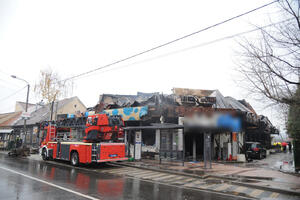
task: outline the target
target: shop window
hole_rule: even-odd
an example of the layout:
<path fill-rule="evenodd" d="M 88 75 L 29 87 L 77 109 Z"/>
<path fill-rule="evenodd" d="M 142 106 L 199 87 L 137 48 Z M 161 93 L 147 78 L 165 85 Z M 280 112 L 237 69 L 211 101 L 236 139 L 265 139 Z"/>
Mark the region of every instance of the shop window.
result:
<path fill-rule="evenodd" d="M 144 145 L 151 145 L 151 146 L 155 144 L 155 130 L 153 129 L 144 129 L 146 130 L 142 130 L 142 141 Z"/>

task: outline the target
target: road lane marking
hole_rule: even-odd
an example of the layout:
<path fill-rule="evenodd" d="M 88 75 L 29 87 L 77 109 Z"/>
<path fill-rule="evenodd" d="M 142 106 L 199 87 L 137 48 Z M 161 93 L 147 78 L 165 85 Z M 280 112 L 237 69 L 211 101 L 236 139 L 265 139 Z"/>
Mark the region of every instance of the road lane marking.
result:
<path fill-rule="evenodd" d="M 233 191 L 236 192 L 240 193 L 247 189 L 248 188 L 241 186 L 237 188 Z"/>
<path fill-rule="evenodd" d="M 195 181 L 197 179 L 193 178 L 189 178 L 187 179 L 179 180 L 174 183 L 180 183 L 184 184 L 188 183 L 192 181 Z"/>
<path fill-rule="evenodd" d="M 143 171 L 135 172 L 137 171 L 133 172 L 129 172 L 128 175 L 135 176 L 136 175 L 140 175 L 145 174 L 143 175 L 153 173 L 153 171 Z"/>
<path fill-rule="evenodd" d="M 136 177 L 140 177 L 138 178 L 150 175 L 156 175 L 157 173 L 152 172 L 148 172 L 147 173 L 133 174 L 129 174 L 131 173 L 127 174 L 127 176 Z"/>
<path fill-rule="evenodd" d="M 150 172 L 152 173 L 141 174 L 137 174 L 132 177 L 134 177 L 143 178 L 141 177 L 152 176 L 159 174 L 162 174 L 158 172 Z"/>
<path fill-rule="evenodd" d="M 220 186 L 214 189 L 214 190 L 218 191 L 222 191 L 227 189 L 232 186 L 228 184 L 224 184 Z"/>
<path fill-rule="evenodd" d="M 167 174 L 164 174 L 164 173 L 156 173 L 152 175 L 146 176 L 145 177 L 142 177 L 143 179 L 152 179 L 156 177 L 162 177 L 162 176 L 166 176 Z M 138 178 L 139 176 L 137 176 Z M 155 174 L 157 174 L 155 175 Z"/>
<path fill-rule="evenodd" d="M 46 184 L 59 189 L 72 193 L 85 198 L 93 200 L 99 200 L 101 199 L 97 198 L 87 195 L 83 194 L 67 188 L 65 188 L 61 186 L 45 181 L 28 175 L 21 173 L 17 171 L 0 166 L 1 169 L 20 175 L 33 180 Z"/>
<path fill-rule="evenodd" d="M 256 189 L 252 191 L 249 195 L 255 197 L 256 197 L 263 193 L 265 191 L 262 190 Z"/>
<path fill-rule="evenodd" d="M 125 168 L 121 169 L 114 169 L 102 171 L 105 172 L 112 173 L 125 172 L 132 171 L 132 169 Z"/>
<path fill-rule="evenodd" d="M 215 184 L 205 184 L 203 185 L 199 185 L 198 187 L 202 189 L 207 189 L 211 187 L 215 187 L 217 185 Z"/>
<path fill-rule="evenodd" d="M 216 191 L 218 190 L 214 190 L 217 188 L 223 186 L 223 184 L 212 184 L 210 183 L 206 185 L 209 185 L 205 188 L 208 189 Z M 221 190 L 220 192 L 222 192 Z"/>
<path fill-rule="evenodd" d="M 125 171 L 111 172 L 109 173 L 122 175 L 127 175 L 127 174 L 132 172 L 133 171 L 127 170 Z"/>
<path fill-rule="evenodd" d="M 173 178 L 172 178 L 167 181 L 171 182 L 176 181 L 187 178 L 182 176 L 178 176 Z"/>
<path fill-rule="evenodd" d="M 205 182 L 201 181 L 194 181 L 196 182 L 187 183 L 182 186 L 189 187 L 199 187 L 199 184 L 203 184 Z"/>
<path fill-rule="evenodd" d="M 279 195 L 279 193 L 274 192 L 268 197 L 273 198 L 277 198 Z"/>
<path fill-rule="evenodd" d="M 163 181 L 166 179 L 173 178 L 177 176 L 175 175 L 168 175 L 170 176 L 166 176 L 155 178 L 152 180 L 158 181 L 162 180 Z"/>

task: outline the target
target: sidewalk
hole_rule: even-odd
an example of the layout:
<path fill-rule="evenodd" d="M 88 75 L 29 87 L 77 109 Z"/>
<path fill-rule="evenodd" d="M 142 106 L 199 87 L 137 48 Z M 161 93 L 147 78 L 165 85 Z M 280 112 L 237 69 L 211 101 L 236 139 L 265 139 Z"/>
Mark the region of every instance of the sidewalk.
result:
<path fill-rule="evenodd" d="M 161 165 L 157 160 L 151 160 L 143 159 L 142 161 L 130 162 L 123 162 L 117 164 L 147 169 L 167 171 L 177 173 L 184 174 L 190 176 L 197 176 L 200 178 L 218 178 L 230 181 L 231 183 L 239 185 L 244 185 L 250 187 L 261 188 L 265 188 L 270 190 L 286 192 L 297 193 L 300 195 L 300 177 L 295 175 L 288 174 L 275 170 L 263 168 L 243 167 L 235 166 L 231 164 L 217 163 L 212 163 L 212 169 L 204 169 L 204 162 L 185 162 L 183 167 L 181 162 L 173 162 L 163 161 Z"/>

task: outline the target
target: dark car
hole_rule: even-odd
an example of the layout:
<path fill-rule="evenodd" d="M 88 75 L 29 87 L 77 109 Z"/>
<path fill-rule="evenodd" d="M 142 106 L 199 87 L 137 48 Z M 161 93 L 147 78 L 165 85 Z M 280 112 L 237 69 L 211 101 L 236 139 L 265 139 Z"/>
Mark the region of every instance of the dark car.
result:
<path fill-rule="evenodd" d="M 260 144 L 262 143 L 256 142 L 246 142 L 245 145 L 245 151 L 247 159 L 262 159 L 266 157 L 266 149 Z"/>

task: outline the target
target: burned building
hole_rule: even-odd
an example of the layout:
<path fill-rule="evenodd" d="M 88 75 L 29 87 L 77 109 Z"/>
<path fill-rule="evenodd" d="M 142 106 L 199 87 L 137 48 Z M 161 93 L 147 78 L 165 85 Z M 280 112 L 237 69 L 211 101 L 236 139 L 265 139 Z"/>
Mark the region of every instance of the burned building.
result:
<path fill-rule="evenodd" d="M 205 90 L 178 88 L 173 88 L 172 94 L 145 93 L 138 92 L 137 95 L 120 95 L 104 94 L 100 95 L 99 102 L 94 108 L 96 113 L 105 113 L 109 115 L 121 115 L 125 122 L 125 126 L 130 127 L 138 126 L 142 127 L 149 126 L 155 126 L 163 124 L 168 125 L 184 125 L 184 119 L 191 114 L 204 114 L 209 116 L 218 113 L 229 114 L 239 119 L 241 123 L 241 127 L 236 132 L 232 130 L 222 130 L 214 129 L 211 140 L 212 151 L 211 154 L 215 159 L 237 159 L 237 155 L 243 153 L 243 145 L 245 141 L 260 141 L 267 146 L 268 140 L 260 140 L 263 138 L 269 138 L 270 134 L 276 133 L 275 129 L 269 121 L 264 122 L 261 117 L 257 115 L 251 105 L 244 100 L 239 101 L 231 97 L 225 97 L 217 90 Z M 149 128 L 141 130 L 142 155 L 147 156 L 152 156 L 160 154 L 163 149 L 168 149 L 169 154 L 168 157 L 176 159 L 180 159 L 184 156 L 187 160 L 199 160 L 203 159 L 204 142 L 203 137 L 206 129 L 193 129 L 189 128 L 183 129 L 180 128 L 160 129 Z M 130 144 L 135 143 L 132 139 L 128 138 Z M 133 152 L 135 147 L 131 147 Z"/>

